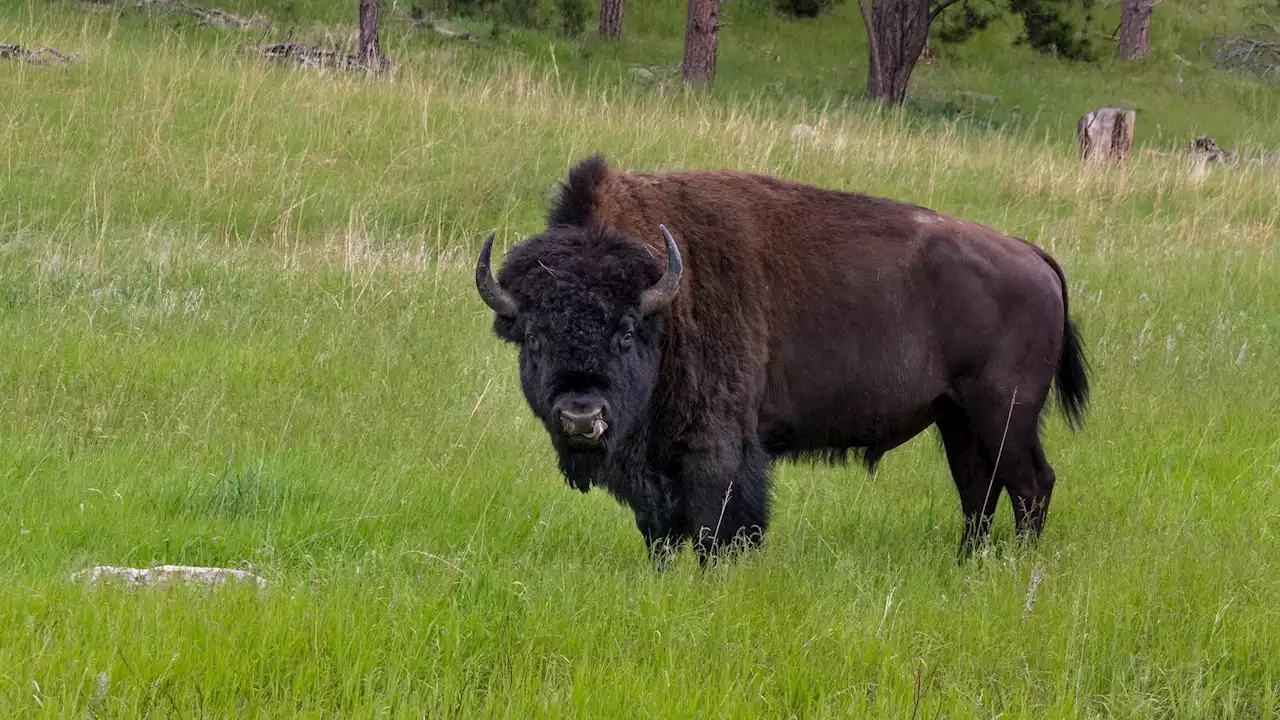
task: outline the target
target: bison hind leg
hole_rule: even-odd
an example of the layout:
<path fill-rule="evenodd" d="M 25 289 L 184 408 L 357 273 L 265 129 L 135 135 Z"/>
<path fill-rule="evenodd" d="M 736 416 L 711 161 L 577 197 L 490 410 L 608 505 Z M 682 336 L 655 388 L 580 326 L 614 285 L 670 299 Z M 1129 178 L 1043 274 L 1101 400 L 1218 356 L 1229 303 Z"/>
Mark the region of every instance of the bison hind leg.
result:
<path fill-rule="evenodd" d="M 1039 537 L 1042 532 L 1045 519 L 1056 480 L 1056 474 L 1046 457 L 1037 431 L 1032 436 L 1027 444 L 1030 466 L 1018 484 L 1008 489 L 1012 500 L 1016 527 L 1019 534 L 1025 539 L 1033 541 Z"/>
<path fill-rule="evenodd" d="M 991 472 L 992 466 L 980 439 L 970 426 L 969 420 L 958 406 L 949 403 L 939 414 L 936 423 L 939 430 L 949 466 L 960 497 L 964 520 L 964 526 L 959 551 L 960 561 L 967 559 L 987 538 L 1003 487 Z"/>
<path fill-rule="evenodd" d="M 985 539 L 1001 490 L 1008 492 L 1012 504 L 1017 533 L 1021 538 L 1035 540 L 1041 533 L 1055 479 L 1054 474 L 1045 457 L 1039 436 L 1042 410 L 1049 389 L 1046 381 L 1042 386 L 1024 394 L 1015 390 L 1006 394 L 996 391 L 992 385 L 972 387 L 955 403 L 947 403 L 940 413 L 937 422 L 966 515 L 966 528 L 962 556 L 972 551 L 973 545 Z"/>

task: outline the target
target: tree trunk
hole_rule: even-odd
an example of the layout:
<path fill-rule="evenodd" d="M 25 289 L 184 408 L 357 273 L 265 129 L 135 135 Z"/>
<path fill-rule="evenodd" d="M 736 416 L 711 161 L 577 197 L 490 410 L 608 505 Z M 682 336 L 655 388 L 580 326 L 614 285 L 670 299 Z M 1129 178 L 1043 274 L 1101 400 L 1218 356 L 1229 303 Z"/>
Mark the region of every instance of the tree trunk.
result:
<path fill-rule="evenodd" d="M 718 15 L 720 0 L 689 0 L 685 40 L 683 67 L 684 82 L 688 85 L 711 85 L 714 79 L 718 40 Z"/>
<path fill-rule="evenodd" d="M 602 38 L 620 38 L 622 34 L 622 23 L 625 0 L 602 0 L 599 27 L 599 33 Z"/>
<path fill-rule="evenodd" d="M 890 105 L 900 105 L 905 99 L 910 76 L 926 44 L 931 17 L 929 0 L 859 0 L 870 48 L 870 57 L 867 80 L 867 94 L 871 98 Z M 871 1 L 871 9 L 867 8 L 867 1 Z"/>
<path fill-rule="evenodd" d="M 360 0 L 360 22 L 358 55 L 361 61 L 368 67 L 374 69 L 380 69 L 382 58 L 379 42 L 379 8 L 381 0 Z"/>
<path fill-rule="evenodd" d="M 1124 161 L 1129 156 L 1132 146 L 1136 115 L 1136 111 L 1113 108 L 1104 108 L 1088 113 L 1078 122 L 1078 138 L 1081 160 L 1088 162 L 1096 162 L 1110 160 Z"/>
<path fill-rule="evenodd" d="M 1154 0 L 1123 0 L 1121 21 L 1119 31 L 1118 53 L 1121 59 L 1134 60 L 1144 58 L 1149 49 L 1149 28 L 1154 6 Z"/>

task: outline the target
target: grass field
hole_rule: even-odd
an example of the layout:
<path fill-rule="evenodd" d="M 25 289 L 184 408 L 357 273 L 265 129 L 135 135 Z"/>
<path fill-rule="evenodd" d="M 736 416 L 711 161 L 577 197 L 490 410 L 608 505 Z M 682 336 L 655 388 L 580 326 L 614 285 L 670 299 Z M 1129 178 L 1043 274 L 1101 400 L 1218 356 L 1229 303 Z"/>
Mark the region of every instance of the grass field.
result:
<path fill-rule="evenodd" d="M 481 57 L 451 46 L 426 45 L 393 80 L 271 69 L 236 51 L 241 38 L 30 5 L 0 12 L 0 38 L 77 48 L 87 61 L 65 70 L 0 63 L 0 714 L 5 717 L 605 717 L 1276 717 L 1280 712 L 1280 335 L 1280 187 L 1275 169 L 1206 167 L 1143 155 L 1121 169 L 1081 168 L 1067 143 L 1043 144 L 1033 134 L 973 133 L 850 107 L 825 113 L 786 103 L 750 103 L 617 86 L 610 77 L 566 82 L 516 57 Z M 959 502 L 932 435 L 888 455 L 874 479 L 861 470 L 779 466 L 775 523 L 761 551 L 705 574 L 687 552 L 669 573 L 652 572 L 629 513 L 598 492 L 583 497 L 563 485 L 544 434 L 523 405 L 511 352 L 488 333 L 491 317 L 471 286 L 473 254 L 490 226 L 508 243 L 537 230 L 549 191 L 571 163 L 598 149 L 626 168 L 734 167 L 897 197 L 990 224 L 1047 246 L 1064 266 L 1093 364 L 1094 400 L 1085 432 L 1070 434 L 1055 413 L 1046 430 L 1059 481 L 1043 542 L 1033 550 L 1010 548 L 1010 506 L 1002 501 L 992 553 L 958 566 Z M 270 580 L 268 590 L 84 587 L 68 574 L 98 564 L 145 566 L 163 563 L 243 567 Z M 1238 128 L 1252 127 L 1248 111 L 1217 108 Z M 786 130 L 803 120 L 817 136 L 793 141 Z"/>

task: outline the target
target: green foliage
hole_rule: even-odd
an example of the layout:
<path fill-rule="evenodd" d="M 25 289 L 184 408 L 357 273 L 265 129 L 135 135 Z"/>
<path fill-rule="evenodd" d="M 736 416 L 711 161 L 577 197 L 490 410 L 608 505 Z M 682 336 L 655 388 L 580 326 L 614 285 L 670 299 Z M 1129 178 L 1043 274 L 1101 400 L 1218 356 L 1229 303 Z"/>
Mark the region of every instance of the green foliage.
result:
<path fill-rule="evenodd" d="M 1037 51 L 1070 60 L 1094 61 L 1097 57 L 1088 34 L 1091 29 L 1094 0 L 1008 0 L 1007 7 L 998 6 L 994 0 L 964 0 L 943 11 L 930 31 L 944 43 L 959 43 L 986 29 L 994 21 L 1009 13 L 1019 17 L 1022 21 L 1023 32 L 1014 40 L 1015 45 L 1025 44 Z"/>
<path fill-rule="evenodd" d="M 556 0 L 556 5 L 561 21 L 561 32 L 565 37 L 576 38 L 583 34 L 589 15 L 587 0 Z"/>
<path fill-rule="evenodd" d="M 822 14 L 830 12 L 833 8 L 844 0 L 774 0 L 774 7 L 778 12 L 795 17 L 816 17 Z"/>
<path fill-rule="evenodd" d="M 931 26 L 931 32 L 942 41 L 948 43 L 956 43 L 966 41 L 975 34 L 987 28 L 993 20 L 1000 18 L 1003 14 L 1002 9 L 995 5 L 993 0 L 963 0 L 961 2 L 948 8 L 941 13 Z"/>
<path fill-rule="evenodd" d="M 1097 58 L 1088 34 L 1091 29 L 1093 0 L 1009 0 L 1010 10 L 1021 16 L 1024 26 L 1024 32 L 1017 42 L 1024 42 L 1037 51 L 1054 54 L 1068 60 L 1092 60 Z M 1077 6 L 1083 13 L 1083 18 L 1078 24 L 1070 19 L 1068 13 Z"/>

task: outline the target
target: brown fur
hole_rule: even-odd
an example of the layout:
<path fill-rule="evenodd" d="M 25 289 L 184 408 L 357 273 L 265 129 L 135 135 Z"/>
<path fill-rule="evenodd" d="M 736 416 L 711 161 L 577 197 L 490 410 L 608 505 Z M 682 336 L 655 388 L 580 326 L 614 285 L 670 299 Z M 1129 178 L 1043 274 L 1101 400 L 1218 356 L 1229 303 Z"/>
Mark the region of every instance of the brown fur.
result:
<path fill-rule="evenodd" d="M 966 515 L 965 549 L 984 536 L 1001 489 L 1011 492 L 1019 529 L 1038 536 L 1055 479 L 1038 440 L 1040 413 L 1056 374 L 1064 411 L 1073 422 L 1084 411 L 1088 390 L 1081 348 L 1068 315 L 1062 270 L 1041 248 L 986 227 L 902 202 L 733 171 L 650 173 L 617 171 L 597 155 L 575 167 L 548 217 L 551 228 L 581 228 L 596 236 L 621 233 L 643 242 L 659 269 L 665 262 L 665 245 L 657 228 L 663 223 L 675 234 L 685 266 L 684 281 L 668 313 L 658 388 L 652 432 L 682 440 L 679 446 L 704 457 L 693 477 L 681 480 L 681 464 L 655 468 L 689 507 L 720 506 L 737 471 L 735 443 L 756 441 L 771 456 L 835 460 L 860 451 L 871 466 L 885 453 L 937 423 Z"/>

